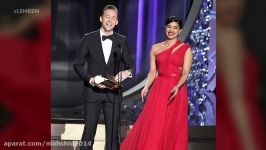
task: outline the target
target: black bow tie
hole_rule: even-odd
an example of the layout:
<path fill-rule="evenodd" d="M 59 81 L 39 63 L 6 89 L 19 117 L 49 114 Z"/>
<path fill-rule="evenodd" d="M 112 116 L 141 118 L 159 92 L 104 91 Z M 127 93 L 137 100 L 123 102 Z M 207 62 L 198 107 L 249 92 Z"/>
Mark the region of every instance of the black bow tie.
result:
<path fill-rule="evenodd" d="M 111 39 L 113 39 L 113 35 L 106 36 L 104 35 L 103 34 L 102 39 L 104 41 L 107 39 L 113 40 Z"/>

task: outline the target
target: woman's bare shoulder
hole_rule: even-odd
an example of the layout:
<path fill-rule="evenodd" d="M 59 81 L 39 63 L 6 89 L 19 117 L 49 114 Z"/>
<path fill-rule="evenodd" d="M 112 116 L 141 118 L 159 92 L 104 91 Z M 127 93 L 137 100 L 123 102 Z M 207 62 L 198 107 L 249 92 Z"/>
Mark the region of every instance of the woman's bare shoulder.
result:
<path fill-rule="evenodd" d="M 163 42 L 157 43 L 153 45 L 151 50 L 155 52 L 155 51 L 159 51 L 163 49 L 166 45 L 164 41 Z"/>

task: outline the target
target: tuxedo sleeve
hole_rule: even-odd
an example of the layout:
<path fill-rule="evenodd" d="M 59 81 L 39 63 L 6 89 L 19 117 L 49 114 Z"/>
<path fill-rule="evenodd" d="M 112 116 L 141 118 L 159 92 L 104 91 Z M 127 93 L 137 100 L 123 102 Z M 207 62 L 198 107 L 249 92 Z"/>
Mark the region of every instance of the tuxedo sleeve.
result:
<path fill-rule="evenodd" d="M 87 69 L 87 63 L 86 59 L 88 52 L 88 43 L 86 42 L 87 40 L 86 36 L 84 35 L 80 45 L 77 53 L 75 59 L 73 66 L 73 67 L 75 71 L 79 76 L 82 80 L 88 83 L 89 83 L 91 77 L 92 76 L 88 74 Z"/>
<path fill-rule="evenodd" d="M 128 70 L 130 71 L 132 76 L 134 76 L 135 71 L 135 67 L 133 61 L 133 60 L 130 55 L 129 53 L 127 41 L 127 38 L 125 38 L 123 42 L 124 44 L 124 48 L 122 52 L 122 59 L 124 66 L 124 70 Z"/>

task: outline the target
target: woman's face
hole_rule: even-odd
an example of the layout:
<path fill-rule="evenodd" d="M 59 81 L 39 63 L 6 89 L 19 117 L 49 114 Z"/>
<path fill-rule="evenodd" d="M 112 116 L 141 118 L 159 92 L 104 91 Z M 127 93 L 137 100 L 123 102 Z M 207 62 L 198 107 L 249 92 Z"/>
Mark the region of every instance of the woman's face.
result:
<path fill-rule="evenodd" d="M 167 39 L 171 39 L 178 38 L 176 37 L 180 34 L 181 30 L 177 22 L 172 22 L 167 25 L 166 26 L 165 32 L 167 37 Z"/>

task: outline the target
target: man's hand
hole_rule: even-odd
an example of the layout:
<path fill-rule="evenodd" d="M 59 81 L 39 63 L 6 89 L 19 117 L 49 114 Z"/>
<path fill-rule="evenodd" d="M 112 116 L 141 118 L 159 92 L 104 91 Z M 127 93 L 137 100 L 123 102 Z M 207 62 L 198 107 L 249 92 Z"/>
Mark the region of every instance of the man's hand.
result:
<path fill-rule="evenodd" d="M 118 73 L 115 77 L 115 81 L 118 82 L 120 82 L 128 78 L 129 78 L 129 77 L 131 74 L 131 72 L 127 70 L 123 71 L 122 71 Z"/>
<path fill-rule="evenodd" d="M 96 85 L 94 77 L 91 77 L 89 81 L 89 84 L 94 87 Z"/>
<path fill-rule="evenodd" d="M 104 85 L 100 84 L 96 84 L 97 87 L 101 89 L 103 89 L 108 88 Z"/>
<path fill-rule="evenodd" d="M 97 84 L 95 83 L 95 79 L 96 78 L 92 77 L 89 82 L 93 87 L 95 86 L 101 89 L 102 89 L 106 88 L 107 87 L 101 84 Z"/>

